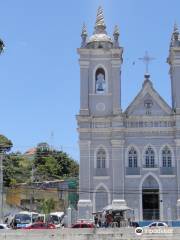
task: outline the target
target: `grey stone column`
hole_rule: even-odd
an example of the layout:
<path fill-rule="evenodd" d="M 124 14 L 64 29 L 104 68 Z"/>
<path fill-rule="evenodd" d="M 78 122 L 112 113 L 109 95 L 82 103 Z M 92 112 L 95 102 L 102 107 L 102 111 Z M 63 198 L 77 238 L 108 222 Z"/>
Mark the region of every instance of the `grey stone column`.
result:
<path fill-rule="evenodd" d="M 90 199 L 91 186 L 90 185 L 91 181 L 90 164 L 90 146 L 91 142 L 86 140 L 85 141 L 81 140 L 79 143 L 80 151 L 80 160 L 79 177 L 79 199 Z"/>
<path fill-rule="evenodd" d="M 121 85 L 120 68 L 120 59 L 119 61 L 115 60 L 117 61 L 112 61 L 112 71 L 113 87 L 112 91 L 113 93 L 113 114 L 115 114 L 115 115 L 120 113 L 121 111 Z"/>
<path fill-rule="evenodd" d="M 111 140 L 112 148 L 112 171 L 113 177 L 112 175 L 113 181 L 113 192 L 112 197 L 113 195 L 113 200 L 122 199 L 124 199 L 124 161 L 124 140 Z"/>
<path fill-rule="evenodd" d="M 177 167 L 177 173 L 176 171 L 177 177 L 177 188 L 178 192 L 177 196 L 178 194 L 177 205 L 177 218 L 180 219 L 180 173 L 179 175 L 180 171 L 180 139 L 175 139 L 175 144 L 176 148 L 174 149 L 176 149 L 175 156 Z"/>
<path fill-rule="evenodd" d="M 89 115 L 89 63 L 90 62 L 81 60 L 79 61 L 80 63 L 80 115 Z"/>

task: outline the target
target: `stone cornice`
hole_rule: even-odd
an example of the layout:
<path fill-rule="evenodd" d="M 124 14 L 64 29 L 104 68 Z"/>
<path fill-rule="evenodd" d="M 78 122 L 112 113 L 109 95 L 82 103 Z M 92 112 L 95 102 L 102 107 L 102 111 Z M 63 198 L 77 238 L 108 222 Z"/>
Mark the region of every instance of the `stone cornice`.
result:
<path fill-rule="evenodd" d="M 172 134 L 176 132 L 176 130 L 174 128 L 170 127 L 162 128 L 164 127 L 158 128 L 126 128 L 122 127 L 116 128 L 109 127 L 105 128 L 78 128 L 78 132 L 81 133 L 109 133 L 118 132 L 127 134 L 128 133 L 147 133 L 160 134 L 167 133 Z"/>
<path fill-rule="evenodd" d="M 131 115 L 129 116 L 124 118 L 124 120 L 129 121 L 129 120 L 132 121 L 130 120 L 134 121 L 132 120 L 147 121 L 166 121 L 175 120 L 175 116 L 174 115 L 164 116 L 152 115 L 148 116 L 144 115 Z"/>

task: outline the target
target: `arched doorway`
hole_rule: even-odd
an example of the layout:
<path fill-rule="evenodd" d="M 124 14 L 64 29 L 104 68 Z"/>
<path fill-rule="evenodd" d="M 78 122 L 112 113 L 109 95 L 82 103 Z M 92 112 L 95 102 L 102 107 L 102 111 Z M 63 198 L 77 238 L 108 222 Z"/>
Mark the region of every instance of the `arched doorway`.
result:
<path fill-rule="evenodd" d="M 152 176 L 148 176 L 144 181 L 142 187 L 142 206 L 143 220 L 156 220 L 160 219 L 160 208 L 159 185 L 155 178 Z"/>

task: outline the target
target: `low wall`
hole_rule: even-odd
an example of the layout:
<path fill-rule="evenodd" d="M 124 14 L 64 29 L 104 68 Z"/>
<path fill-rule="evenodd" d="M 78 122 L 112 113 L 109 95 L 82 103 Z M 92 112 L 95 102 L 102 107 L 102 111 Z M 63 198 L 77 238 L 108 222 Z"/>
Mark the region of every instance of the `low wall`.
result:
<path fill-rule="evenodd" d="M 0 230 L 0 240 L 56 240 L 148 240 L 146 239 L 153 240 L 180 240 L 180 228 L 173 228 L 173 233 L 171 234 L 154 233 L 142 234 L 141 236 L 137 236 L 135 233 L 135 229 L 134 228 L 108 229 L 110 228 L 106 229 L 66 229 L 44 230 L 11 230 L 3 231 L 5 230 Z"/>

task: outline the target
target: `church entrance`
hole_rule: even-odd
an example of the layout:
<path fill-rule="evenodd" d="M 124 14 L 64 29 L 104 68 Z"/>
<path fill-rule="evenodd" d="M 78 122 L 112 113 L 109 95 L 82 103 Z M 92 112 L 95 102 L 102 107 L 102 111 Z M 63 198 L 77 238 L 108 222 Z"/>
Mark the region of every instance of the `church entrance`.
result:
<path fill-rule="evenodd" d="M 159 190 L 159 186 L 156 180 L 151 176 L 150 176 L 145 179 L 145 180 L 142 187 L 142 204 L 143 216 L 143 220 L 156 220 L 160 219 L 160 208 Z"/>

